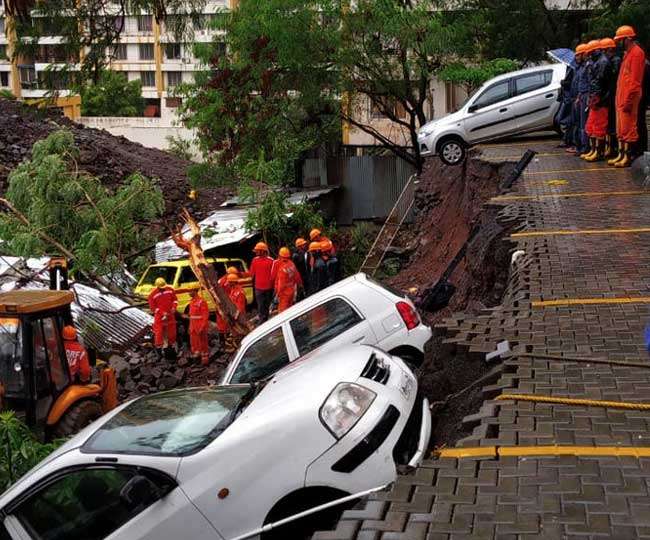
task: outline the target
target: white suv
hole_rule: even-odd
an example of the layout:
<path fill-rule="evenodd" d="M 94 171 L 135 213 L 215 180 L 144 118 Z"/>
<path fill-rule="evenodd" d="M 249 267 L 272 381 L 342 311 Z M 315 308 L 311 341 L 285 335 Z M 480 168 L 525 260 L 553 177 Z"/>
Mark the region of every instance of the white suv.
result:
<path fill-rule="evenodd" d="M 222 379 L 223 384 L 249 382 L 265 378 L 296 359 L 316 350 L 330 350 L 345 344 L 365 344 L 372 345 L 400 357 L 412 366 L 419 366 L 423 359 L 425 345 L 431 338 L 431 329 L 422 323 L 413 303 L 398 291 L 394 291 L 368 277 L 362 272 L 341 281 L 305 299 L 261 325 L 245 337 L 236 355 L 228 367 Z"/>
<path fill-rule="evenodd" d="M 0 538 L 12 540 L 241 540 L 248 538 L 302 539 L 310 523 L 290 520 L 298 513 L 317 510 L 320 519 L 324 518 L 320 506 L 352 500 L 395 481 L 398 466 L 415 467 L 424 459 L 432 427 L 428 401 L 419 396 L 417 380 L 404 362 L 373 347 L 351 345 L 291 365 L 261 383 L 183 389 L 144 396 L 119 407 L 90 425 L 52 454 L 0 496 Z"/>
<path fill-rule="evenodd" d="M 566 66 L 562 64 L 550 64 L 522 70 L 501 75 L 486 82 L 471 96 L 460 110 L 438 120 L 434 120 L 423 125 L 418 131 L 418 143 L 422 156 L 439 155 L 442 161 L 448 165 L 456 165 L 464 160 L 467 147 L 480 142 L 542 129 L 550 129 L 554 127 L 554 118 L 560 105 L 557 100 L 560 89 L 560 83 L 566 72 Z"/>

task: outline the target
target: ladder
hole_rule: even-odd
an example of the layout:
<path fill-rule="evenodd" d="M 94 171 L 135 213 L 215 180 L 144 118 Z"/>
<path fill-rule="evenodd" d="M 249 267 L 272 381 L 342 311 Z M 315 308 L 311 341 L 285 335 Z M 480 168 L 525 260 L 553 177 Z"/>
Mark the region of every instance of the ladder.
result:
<path fill-rule="evenodd" d="M 374 241 L 361 266 L 358 272 L 365 272 L 368 276 L 373 276 L 382 263 L 386 252 L 391 245 L 401 226 L 413 207 L 415 199 L 415 187 L 418 182 L 416 173 L 409 177 L 406 183 L 386 220 Z"/>

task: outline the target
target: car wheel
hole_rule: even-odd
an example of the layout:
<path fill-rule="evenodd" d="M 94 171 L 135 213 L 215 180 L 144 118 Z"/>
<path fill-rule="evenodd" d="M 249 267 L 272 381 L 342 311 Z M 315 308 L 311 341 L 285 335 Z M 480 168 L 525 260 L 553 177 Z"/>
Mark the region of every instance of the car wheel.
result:
<path fill-rule="evenodd" d="M 59 421 L 52 432 L 53 438 L 66 438 L 72 436 L 97 419 L 103 414 L 99 403 L 92 400 L 83 400 L 72 405 Z"/>
<path fill-rule="evenodd" d="M 438 154 L 439 154 L 441 160 L 447 165 L 457 165 L 465 159 L 466 153 L 465 143 L 459 139 L 454 138 L 452 139 L 448 139 L 442 142 L 439 148 Z"/>

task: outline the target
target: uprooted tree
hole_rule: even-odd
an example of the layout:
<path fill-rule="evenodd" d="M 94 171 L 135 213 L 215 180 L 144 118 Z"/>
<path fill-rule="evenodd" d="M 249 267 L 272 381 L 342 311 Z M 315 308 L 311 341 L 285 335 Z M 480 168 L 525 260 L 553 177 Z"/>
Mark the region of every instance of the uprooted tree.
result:
<path fill-rule="evenodd" d="M 31 159 L 22 163 L 11 172 L 8 178 L 9 186 L 5 197 L 0 202 L 6 211 L 0 214 L 0 238 L 3 242 L 2 251 L 8 254 L 27 257 L 50 255 L 61 255 L 73 260 L 75 269 L 91 276 L 104 276 L 122 270 L 128 255 L 155 241 L 149 224 L 163 213 L 163 196 L 154 182 L 139 174 L 133 174 L 112 193 L 97 178 L 81 170 L 78 165 L 79 156 L 72 133 L 61 130 L 34 144 Z"/>
<path fill-rule="evenodd" d="M 233 331 L 240 335 L 246 335 L 251 331 L 251 327 L 244 313 L 241 313 L 230 299 L 224 290 L 218 283 L 218 276 L 213 266 L 207 262 L 201 246 L 201 232 L 200 227 L 187 210 L 183 208 L 183 218 L 189 230 L 189 238 L 185 238 L 182 231 L 182 227 L 174 233 L 172 237 L 177 246 L 187 252 L 190 265 L 201 285 L 210 295 L 214 301 L 217 312 L 228 324 Z"/>

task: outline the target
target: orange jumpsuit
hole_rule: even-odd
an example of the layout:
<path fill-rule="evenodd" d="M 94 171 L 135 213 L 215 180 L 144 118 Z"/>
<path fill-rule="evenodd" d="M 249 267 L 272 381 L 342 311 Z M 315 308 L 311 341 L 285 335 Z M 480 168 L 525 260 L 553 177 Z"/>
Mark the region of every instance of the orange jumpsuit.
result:
<path fill-rule="evenodd" d="M 616 99 L 616 109 L 617 135 L 620 140 L 629 143 L 637 142 L 639 138 L 637 124 L 638 110 L 641 98 L 645 66 L 645 53 L 638 44 L 634 43 L 624 56 L 621 65 L 617 84 Z"/>
<path fill-rule="evenodd" d="M 81 382 L 88 382 L 90 379 L 91 372 L 88 355 L 87 351 L 83 345 L 77 341 L 69 340 L 64 340 L 64 347 L 72 381 L 74 383 L 77 373 Z"/>
<path fill-rule="evenodd" d="M 226 321 L 220 316 L 218 310 L 216 313 L 216 319 L 217 331 L 221 334 L 225 333 L 228 329 L 228 325 Z M 225 291 L 229 295 L 231 287 L 227 280 L 227 274 L 218 279 L 218 283 Z"/>
<path fill-rule="evenodd" d="M 153 289 L 148 298 L 149 305 L 154 317 L 153 329 L 154 335 L 154 345 L 158 348 L 162 347 L 166 336 L 168 342 L 168 346 L 173 346 L 176 341 L 176 318 L 175 318 L 178 301 L 173 288 L 169 287 Z"/>
<path fill-rule="evenodd" d="M 246 313 L 246 296 L 242 287 L 236 284 L 230 286 L 229 295 L 230 299 L 241 313 Z M 226 336 L 226 346 L 225 348 L 226 352 L 234 352 L 239 345 L 240 337 L 236 336 L 229 332 Z"/>
<path fill-rule="evenodd" d="M 273 279 L 274 287 L 278 300 L 278 311 L 279 313 L 291 307 L 295 301 L 298 287 L 302 285 L 302 279 L 295 265 L 291 259 L 278 259 L 273 268 Z"/>
<path fill-rule="evenodd" d="M 200 354 L 203 365 L 208 365 L 209 351 L 208 335 L 209 321 L 209 309 L 207 303 L 199 294 L 190 300 L 189 307 L 189 323 L 190 345 L 192 354 Z"/>

